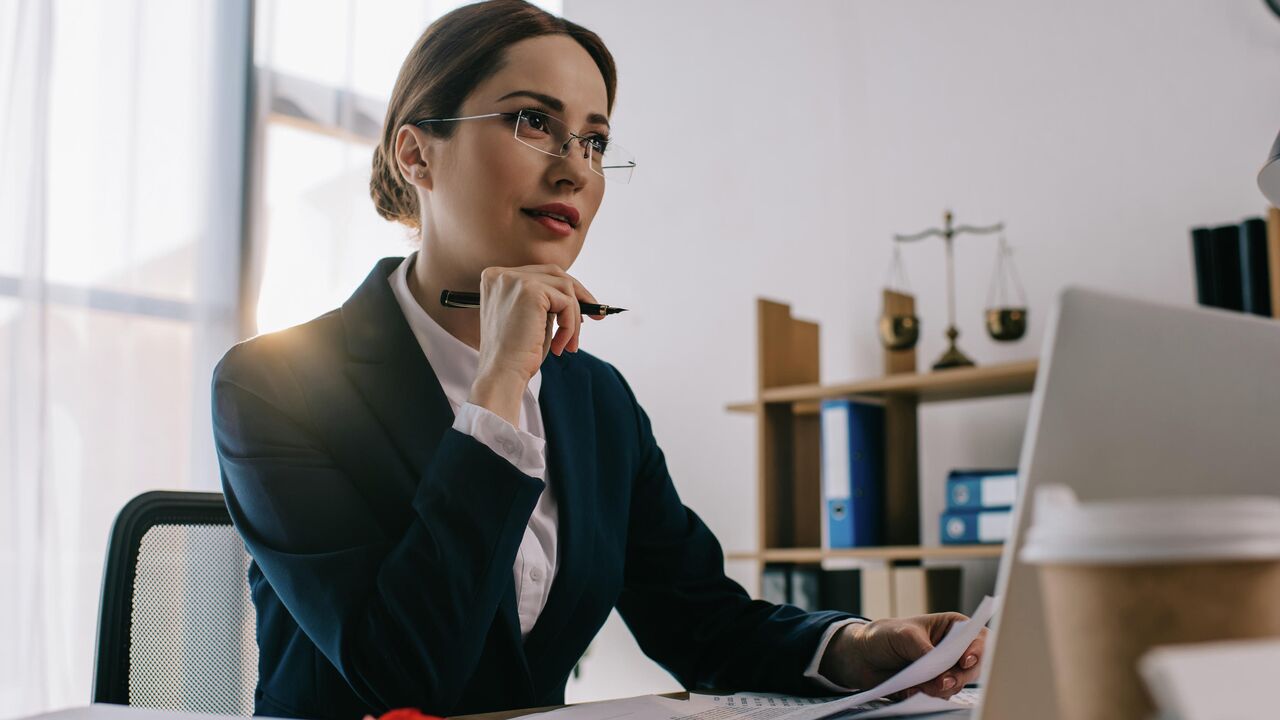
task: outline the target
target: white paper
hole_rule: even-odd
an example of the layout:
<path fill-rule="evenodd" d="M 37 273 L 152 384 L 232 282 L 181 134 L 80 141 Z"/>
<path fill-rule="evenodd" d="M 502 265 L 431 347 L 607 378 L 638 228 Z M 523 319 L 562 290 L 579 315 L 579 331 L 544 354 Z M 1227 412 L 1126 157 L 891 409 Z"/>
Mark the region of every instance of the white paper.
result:
<path fill-rule="evenodd" d="M 690 693 L 690 701 L 697 702 L 707 702 L 718 705 L 729 706 L 760 706 L 764 704 L 774 704 L 797 707 L 812 705 L 818 705 L 838 700 L 845 696 L 816 697 L 794 696 L 777 693 L 755 693 L 744 692 L 728 695 L 718 695 Z"/>
<path fill-rule="evenodd" d="M 1160 646 L 1149 651 L 1139 660 L 1139 668 L 1158 708 L 1183 720 L 1222 720 L 1232 718 L 1276 717 L 1275 673 L 1280 664 L 1280 640 L 1246 640 L 1236 641 Z"/>
<path fill-rule="evenodd" d="M 951 701 L 919 693 L 905 700 L 863 713 L 857 713 L 851 716 L 861 720 L 870 720 L 874 718 L 906 717 L 911 716 L 928 715 L 932 716 L 937 713 L 948 713 L 948 717 L 954 717 L 949 713 L 963 713 L 968 714 L 972 709 L 968 706 L 960 705 Z"/>
<path fill-rule="evenodd" d="M 840 720 L 847 718 L 879 718 L 969 710 L 968 705 L 919 694 L 898 703 L 883 701 L 887 696 L 932 680 L 955 665 L 995 612 L 997 601 L 987 596 L 967 621 L 954 624 L 942 641 L 929 652 L 875 688 L 852 695 L 834 699 L 801 697 L 761 693 L 740 693 L 732 695 L 712 695 L 691 693 L 688 700 L 677 700 L 654 695 L 620 700 L 584 704 L 524 717 L 542 720 L 742 720 L 820 720 L 838 715 Z"/>
<path fill-rule="evenodd" d="M 829 700 L 778 695 L 773 697 L 757 696 L 714 696 L 691 694 L 689 700 L 679 700 L 657 696 L 651 696 L 576 705 L 535 715 L 524 716 L 521 720 L 638 720 L 788 720 L 809 709 L 829 704 Z M 874 701 L 863 706 L 836 712 L 839 720 L 902 717 L 953 711 L 967 711 L 969 707 L 921 694 L 900 702 Z"/>

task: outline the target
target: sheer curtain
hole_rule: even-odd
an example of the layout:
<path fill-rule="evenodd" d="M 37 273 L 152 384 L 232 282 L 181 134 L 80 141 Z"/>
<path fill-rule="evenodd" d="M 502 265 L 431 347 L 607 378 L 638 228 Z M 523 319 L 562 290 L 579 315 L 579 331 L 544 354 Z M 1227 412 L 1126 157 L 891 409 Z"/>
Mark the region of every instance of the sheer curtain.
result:
<path fill-rule="evenodd" d="M 0 718 L 89 703 L 99 594 L 107 536 L 116 512 L 132 495 L 154 488 L 217 490 L 217 468 L 210 441 L 208 385 L 213 363 L 238 336 L 239 279 L 250 26 L 249 0 L 160 1 L 2 0 L 0 9 L 0 345 Z"/>

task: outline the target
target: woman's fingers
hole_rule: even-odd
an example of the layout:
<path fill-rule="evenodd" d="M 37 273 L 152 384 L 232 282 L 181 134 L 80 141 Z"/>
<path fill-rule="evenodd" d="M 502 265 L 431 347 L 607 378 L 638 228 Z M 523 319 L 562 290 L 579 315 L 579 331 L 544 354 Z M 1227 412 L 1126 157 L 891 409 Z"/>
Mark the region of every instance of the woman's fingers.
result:
<path fill-rule="evenodd" d="M 542 265 L 536 267 L 549 274 L 565 278 L 573 283 L 573 290 L 568 293 L 575 296 L 584 301 L 595 304 L 599 304 L 599 302 L 589 290 L 578 280 L 557 266 L 555 265 Z M 588 316 L 597 319 L 602 319 L 606 315 L 600 314 Z"/>
<path fill-rule="evenodd" d="M 595 304 L 599 304 L 592 293 L 585 288 L 576 278 L 570 278 L 573 282 L 579 296 L 589 302 Z M 603 318 L 604 314 L 601 314 L 588 316 L 598 320 Z"/>
<path fill-rule="evenodd" d="M 585 300 L 594 302 L 594 298 L 581 283 L 567 274 L 559 276 L 554 284 L 568 299 L 568 306 L 557 315 L 558 321 L 562 326 L 568 324 L 572 329 L 569 339 L 561 349 L 577 353 L 580 342 L 580 335 L 583 319 L 579 306 L 579 300 Z"/>
<path fill-rule="evenodd" d="M 566 274 L 562 279 L 562 289 L 570 300 L 569 306 L 565 312 L 573 324 L 573 333 L 565 348 L 573 352 L 577 351 L 580 338 L 580 333 L 583 320 L 579 305 L 580 293 L 586 290 L 576 280 Z"/>
<path fill-rule="evenodd" d="M 553 339 L 554 325 L 554 316 L 548 312 L 545 319 L 545 335 L 543 351 L 540 359 L 544 360 L 550 351 Z"/>
<path fill-rule="evenodd" d="M 977 680 L 981 669 L 981 659 L 985 646 L 987 631 L 984 627 L 978 637 L 974 639 L 956 664 L 946 672 L 921 686 L 927 694 L 939 697 L 948 698 L 962 690 L 966 685 Z"/>
<path fill-rule="evenodd" d="M 568 351 L 576 353 L 579 348 L 581 327 L 583 324 L 583 318 L 580 314 L 578 317 L 578 323 L 579 329 L 577 335 L 576 333 L 568 347 Z"/>
<path fill-rule="evenodd" d="M 533 296 L 540 295 L 546 298 L 549 327 L 553 317 L 557 327 L 547 350 L 559 356 L 570 342 L 576 330 L 574 320 L 567 311 L 572 308 L 576 316 L 577 304 L 565 291 L 572 288 L 571 283 L 558 273 L 559 269 L 552 265 L 539 265 L 513 269 L 523 278 L 526 291 Z"/>
<path fill-rule="evenodd" d="M 962 680 L 962 684 L 973 681 L 981 670 L 981 660 L 985 647 L 985 641 L 989 631 L 984 627 L 979 634 L 971 643 L 954 666 L 949 671 Z"/>
<path fill-rule="evenodd" d="M 550 302 L 549 315 L 554 316 L 557 328 L 551 342 L 549 350 L 558 356 L 565 351 L 577 352 L 579 348 L 581 327 L 584 321 L 579 305 L 579 301 L 598 303 L 593 294 L 579 281 L 557 266 L 549 264 L 517 268 L 515 272 L 520 272 L 540 286 Z M 593 318 L 602 319 L 604 315 L 594 315 Z"/>
<path fill-rule="evenodd" d="M 574 338 L 578 330 L 579 314 L 576 298 L 565 293 L 561 288 L 549 283 L 546 289 L 548 297 L 551 302 L 550 312 L 556 317 L 558 328 L 552 342 L 552 351 L 559 357 Z"/>
<path fill-rule="evenodd" d="M 935 697 L 947 698 L 959 691 L 964 686 L 958 683 L 957 679 L 951 671 L 949 671 L 927 682 L 916 687 L 924 693 Z"/>

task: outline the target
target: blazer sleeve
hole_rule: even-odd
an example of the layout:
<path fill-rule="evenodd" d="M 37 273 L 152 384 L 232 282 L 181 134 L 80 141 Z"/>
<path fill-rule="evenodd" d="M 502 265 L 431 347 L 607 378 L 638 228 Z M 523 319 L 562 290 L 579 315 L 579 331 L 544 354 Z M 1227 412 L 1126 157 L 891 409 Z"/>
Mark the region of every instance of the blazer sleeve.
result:
<path fill-rule="evenodd" d="M 526 525 L 545 483 L 522 473 L 474 438 L 451 428 L 444 434 L 413 495 L 411 521 L 394 533 L 371 510 L 352 477 L 336 464 L 303 418 L 304 399 L 286 362 L 265 352 L 238 359 L 239 345 L 217 366 L 212 383 L 214 432 L 227 506 L 251 556 L 299 626 L 369 707 L 417 706 L 442 715 L 449 713 L 479 660 Z"/>
<path fill-rule="evenodd" d="M 668 471 L 662 451 L 656 444 L 648 417 L 619 373 L 637 419 L 638 466 L 633 481 L 623 589 L 616 606 L 644 653 L 670 671 L 687 690 L 779 692 L 800 695 L 830 694 L 829 690 L 805 675 L 826 627 L 837 620 L 855 616 L 837 612 L 806 612 L 796 607 L 751 599 L 743 588 L 725 575 L 721 546 L 704 522 L 680 501 Z"/>

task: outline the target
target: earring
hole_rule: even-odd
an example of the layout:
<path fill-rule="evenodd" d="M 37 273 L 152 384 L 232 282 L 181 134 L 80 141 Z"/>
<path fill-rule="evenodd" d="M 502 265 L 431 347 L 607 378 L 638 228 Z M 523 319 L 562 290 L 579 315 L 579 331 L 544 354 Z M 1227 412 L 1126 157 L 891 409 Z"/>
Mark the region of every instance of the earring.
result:
<path fill-rule="evenodd" d="M 425 178 L 425 171 L 421 169 L 418 169 L 416 175 L 419 179 Z"/>

